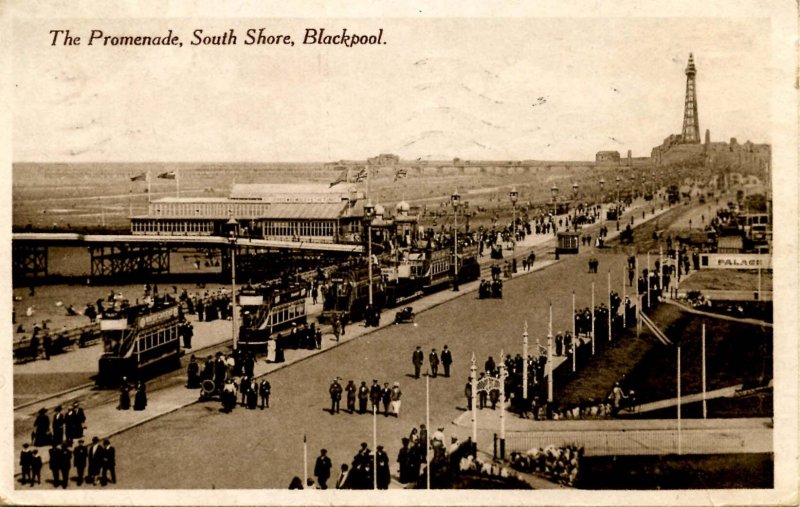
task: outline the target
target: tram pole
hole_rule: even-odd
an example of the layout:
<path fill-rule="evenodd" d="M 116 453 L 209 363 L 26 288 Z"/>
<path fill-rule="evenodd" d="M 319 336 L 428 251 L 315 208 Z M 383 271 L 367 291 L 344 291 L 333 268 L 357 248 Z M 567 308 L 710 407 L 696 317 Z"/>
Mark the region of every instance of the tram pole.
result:
<path fill-rule="evenodd" d="M 431 484 L 431 466 L 429 456 L 429 451 L 430 443 L 425 441 L 425 460 L 427 465 L 426 468 L 426 489 L 430 490 Z M 429 386 L 430 372 L 426 377 L 426 427 L 431 431 L 430 424 L 430 397 Z"/>
<path fill-rule="evenodd" d="M 504 354 L 501 348 L 500 359 L 500 376 L 499 374 L 500 382 L 500 403 L 501 407 L 500 416 L 500 458 L 505 460 L 505 443 L 506 439 L 505 430 L 505 399 L 506 395 L 505 390 L 505 381 L 507 374 L 505 363 L 503 360 Z"/>
<path fill-rule="evenodd" d="M 549 304 L 549 318 L 547 342 L 548 343 L 547 350 L 548 382 L 547 389 L 548 403 L 552 403 L 553 399 L 553 366 L 552 361 L 553 349 L 552 318 L 552 303 Z"/>
<path fill-rule="evenodd" d="M 477 446 L 477 371 L 475 355 L 473 351 L 471 362 L 470 370 L 471 388 L 472 424 L 472 436 L 474 444 Z"/>
<path fill-rule="evenodd" d="M 373 405 L 373 475 L 373 489 L 377 491 L 377 405 Z"/>
<path fill-rule="evenodd" d="M 232 230 L 230 239 L 229 239 L 231 247 L 231 305 L 232 339 L 233 349 L 235 352 L 238 348 L 237 329 L 236 289 L 235 267 L 236 249 L 236 239 L 235 234 Z"/>
<path fill-rule="evenodd" d="M 304 488 L 308 483 L 308 468 L 307 445 L 307 439 L 304 433 L 303 440 L 303 459 L 304 463 L 303 468 L 303 482 Z"/>
<path fill-rule="evenodd" d="M 650 253 L 648 249 L 647 256 L 647 295 L 646 293 L 647 301 L 647 305 L 649 310 L 651 306 L 651 298 L 650 293 L 651 295 L 650 282 L 651 277 L 650 258 Z"/>
<path fill-rule="evenodd" d="M 679 345 L 677 348 L 677 440 L 678 454 L 682 455 L 681 413 L 681 405 L 682 401 L 681 396 L 681 349 Z"/>
<path fill-rule="evenodd" d="M 523 357 L 524 361 L 523 366 L 523 400 L 528 400 L 528 338 L 529 340 L 527 321 L 525 321 L 523 336 Z"/>
<path fill-rule="evenodd" d="M 572 336 L 571 343 L 572 365 L 572 369 L 574 373 L 576 370 L 577 341 L 576 327 L 575 322 L 575 315 L 576 297 L 573 289 L 572 296 Z"/>
<path fill-rule="evenodd" d="M 591 304 L 591 347 L 592 355 L 596 354 L 595 353 L 595 285 L 592 281 Z"/>
<path fill-rule="evenodd" d="M 707 418 L 706 384 L 706 327 L 704 323 L 702 326 L 701 346 L 702 376 L 702 407 L 703 419 Z"/>
<path fill-rule="evenodd" d="M 612 323 L 613 317 L 611 299 L 611 272 L 609 268 L 607 276 L 608 284 L 608 341 L 610 342 L 612 338 Z"/>
<path fill-rule="evenodd" d="M 623 329 L 626 329 L 626 316 L 627 312 L 626 303 L 626 299 L 627 295 L 626 294 L 625 268 L 623 265 L 622 284 L 622 299 L 621 301 L 622 313 Z"/>

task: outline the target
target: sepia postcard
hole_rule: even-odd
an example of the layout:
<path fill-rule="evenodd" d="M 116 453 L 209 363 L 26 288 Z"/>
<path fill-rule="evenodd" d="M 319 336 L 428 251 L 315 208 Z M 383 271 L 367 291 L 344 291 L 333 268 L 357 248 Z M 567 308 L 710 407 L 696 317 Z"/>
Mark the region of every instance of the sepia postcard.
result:
<path fill-rule="evenodd" d="M 408 4 L 365 2 L 28 2 L 0 1 L 2 182 L 5 345 L 0 352 L 1 440 L 0 501 L 15 505 L 798 505 L 798 324 L 797 5 L 789 2 L 444 2 Z"/>

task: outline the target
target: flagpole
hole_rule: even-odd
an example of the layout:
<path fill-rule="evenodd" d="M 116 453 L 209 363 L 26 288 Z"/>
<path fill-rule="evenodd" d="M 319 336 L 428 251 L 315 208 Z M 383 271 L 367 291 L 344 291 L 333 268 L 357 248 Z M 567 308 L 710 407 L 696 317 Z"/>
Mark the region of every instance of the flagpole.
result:
<path fill-rule="evenodd" d="M 677 348 L 677 430 L 678 450 L 678 454 L 682 455 L 681 427 L 681 365 L 681 349 L 679 345 Z"/>
<path fill-rule="evenodd" d="M 612 337 L 612 320 L 613 318 L 611 300 L 611 272 L 609 268 L 607 276 L 608 284 L 608 341 L 611 341 Z"/>
<path fill-rule="evenodd" d="M 552 403 L 553 399 L 553 375 L 552 352 L 553 345 L 552 322 L 552 303 L 550 303 L 549 308 L 548 340 L 548 355 L 547 359 L 548 371 L 548 384 L 547 389 L 548 403 Z"/>
<path fill-rule="evenodd" d="M 303 449 L 304 471 L 304 477 L 303 488 L 307 485 L 308 474 L 308 470 L 307 447 L 307 441 L 306 436 L 304 433 L 303 442 Z"/>
<path fill-rule="evenodd" d="M 592 355 L 596 354 L 595 353 L 595 285 L 592 281 L 591 306 L 591 347 Z"/>
<path fill-rule="evenodd" d="M 706 388 L 706 327 L 704 323 L 702 326 L 702 340 L 701 344 L 702 366 L 702 403 L 703 419 L 707 418 Z"/>
<path fill-rule="evenodd" d="M 429 387 L 429 383 L 430 375 L 426 375 L 426 428 L 431 432 L 430 423 L 430 404 Z M 430 460 L 428 459 L 428 455 L 429 443 L 425 441 L 425 454 L 427 466 L 426 467 L 426 489 L 430 490 L 431 484 L 431 471 Z"/>
<path fill-rule="evenodd" d="M 150 171 L 148 170 L 146 175 L 148 195 L 148 205 L 151 201 L 151 178 Z"/>
<path fill-rule="evenodd" d="M 573 289 L 572 296 L 572 338 L 571 342 L 572 350 L 571 349 L 572 357 L 572 369 L 574 373 L 576 370 L 576 364 L 577 342 L 577 338 L 575 320 L 575 309 L 576 299 L 575 292 Z"/>
<path fill-rule="evenodd" d="M 175 173 L 176 179 L 175 177 L 176 183 L 176 198 L 180 197 L 180 193 L 179 174 L 179 170 L 176 169 Z"/>
<path fill-rule="evenodd" d="M 376 468 L 377 464 L 377 405 L 373 405 L 373 450 L 374 448 L 373 457 L 373 489 L 377 491 L 377 472 Z"/>

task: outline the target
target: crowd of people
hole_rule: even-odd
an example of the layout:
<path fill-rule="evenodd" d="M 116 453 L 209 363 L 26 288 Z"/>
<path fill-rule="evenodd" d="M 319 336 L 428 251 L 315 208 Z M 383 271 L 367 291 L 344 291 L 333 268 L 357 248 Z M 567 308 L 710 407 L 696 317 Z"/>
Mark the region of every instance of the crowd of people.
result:
<path fill-rule="evenodd" d="M 563 447 L 556 447 L 551 445 L 544 448 L 533 448 L 523 453 L 512 452 L 510 458 L 511 467 L 521 472 L 540 475 L 548 479 L 571 487 L 576 485 L 580 470 L 580 463 L 584 454 L 584 448 L 574 445 L 570 445 Z"/>

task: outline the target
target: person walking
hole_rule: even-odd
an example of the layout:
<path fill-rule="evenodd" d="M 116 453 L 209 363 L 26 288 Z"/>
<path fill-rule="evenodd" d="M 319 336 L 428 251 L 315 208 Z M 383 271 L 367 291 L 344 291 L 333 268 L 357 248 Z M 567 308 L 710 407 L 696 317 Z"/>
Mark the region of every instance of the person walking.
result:
<path fill-rule="evenodd" d="M 53 485 L 57 488 L 60 486 L 61 456 L 61 451 L 57 444 L 52 444 L 49 450 L 49 467 L 51 471 Z"/>
<path fill-rule="evenodd" d="M 107 484 L 109 475 L 112 483 L 116 484 L 116 474 L 115 470 L 116 464 L 116 455 L 115 448 L 111 445 L 109 440 L 105 439 L 103 442 L 102 465 L 102 469 L 101 484 L 103 485 Z"/>
<path fill-rule="evenodd" d="M 41 408 L 34 422 L 33 441 L 33 446 L 44 446 L 49 444 L 51 440 L 50 427 L 50 419 L 45 408 Z"/>
<path fill-rule="evenodd" d="M 376 476 L 377 488 L 381 490 L 387 490 L 391 481 L 390 471 L 389 458 L 383 447 L 379 445 L 376 449 L 375 459 L 376 461 Z"/>
<path fill-rule="evenodd" d="M 370 388 L 370 399 L 372 407 L 374 413 L 380 413 L 380 405 L 382 397 L 382 390 L 380 385 L 375 378 L 371 387 Z"/>
<path fill-rule="evenodd" d="M 339 413 L 341 396 L 343 390 L 340 384 L 339 385 L 338 377 L 333 380 L 333 381 L 329 388 L 329 392 L 331 401 L 331 405 L 330 412 L 332 416 L 335 413 Z"/>
<path fill-rule="evenodd" d="M 355 385 L 353 380 L 349 380 L 345 390 L 347 394 L 347 409 L 350 414 L 353 414 L 355 410 L 356 395 L 358 390 Z"/>
<path fill-rule="evenodd" d="M 444 375 L 446 378 L 450 378 L 450 367 L 452 363 L 452 355 L 447 345 L 444 345 L 443 349 L 441 353 L 441 362 L 443 366 L 444 370 Z"/>
<path fill-rule="evenodd" d="M 327 482 L 331 475 L 332 462 L 327 455 L 327 450 L 323 448 L 320 451 L 320 456 L 316 460 L 314 469 L 314 473 L 321 490 L 327 490 Z"/>
<path fill-rule="evenodd" d="M 395 417 L 399 417 L 401 406 L 401 401 L 402 393 L 399 382 L 394 382 L 391 392 L 391 412 Z"/>
<path fill-rule="evenodd" d="M 439 358 L 435 348 L 433 348 L 429 355 L 429 360 L 431 372 L 431 376 L 435 378 L 437 377 L 439 364 Z"/>
<path fill-rule="evenodd" d="M 52 436 L 52 440 L 53 444 L 59 445 L 63 442 L 64 438 L 65 421 L 65 416 L 62 412 L 62 407 L 59 405 L 54 408 L 55 412 L 53 417 L 52 428 L 53 432 Z"/>
<path fill-rule="evenodd" d="M 367 407 L 367 403 L 369 396 L 370 391 L 367 386 L 365 381 L 362 381 L 360 386 L 358 390 L 359 412 L 361 414 L 365 414 Z"/>
<path fill-rule="evenodd" d="M 120 389 L 119 402 L 117 408 L 119 410 L 126 410 L 130 409 L 130 388 L 128 385 L 126 377 L 123 377 Z"/>
<path fill-rule="evenodd" d="M 146 384 L 144 381 L 140 381 L 137 383 L 136 392 L 134 398 L 134 404 L 133 409 L 137 411 L 141 411 L 146 409 L 147 403 L 147 399 Z"/>
<path fill-rule="evenodd" d="M 31 475 L 32 463 L 32 452 L 30 449 L 30 444 L 24 443 L 21 450 L 19 460 L 19 464 L 21 468 L 21 483 L 25 484 L 29 482 L 32 483 Z"/>
<path fill-rule="evenodd" d="M 91 445 L 88 449 L 88 468 L 87 483 L 94 484 L 95 480 L 99 476 L 102 469 L 103 453 L 103 448 L 98 437 L 94 435 Z"/>
<path fill-rule="evenodd" d="M 82 486 L 84 479 L 84 473 L 87 462 L 87 452 L 88 452 L 83 439 L 79 439 L 78 442 L 73 451 L 73 463 L 77 473 L 77 486 Z"/>
<path fill-rule="evenodd" d="M 72 452 L 69 443 L 65 442 L 61 446 L 61 454 L 59 462 L 62 489 L 66 489 L 68 487 L 69 479 L 69 474 L 72 462 Z"/>
<path fill-rule="evenodd" d="M 412 361 L 414 368 L 414 374 L 415 380 L 419 378 L 422 365 L 424 361 L 424 354 L 420 346 L 417 346 L 412 355 Z"/>
<path fill-rule="evenodd" d="M 385 382 L 381 394 L 384 411 L 384 416 L 387 417 L 389 416 L 389 411 L 391 400 L 392 389 L 387 382 Z"/>
<path fill-rule="evenodd" d="M 263 411 L 264 407 L 269 408 L 269 400 L 271 392 L 271 386 L 268 380 L 265 379 L 260 382 L 259 387 L 260 407 Z"/>

